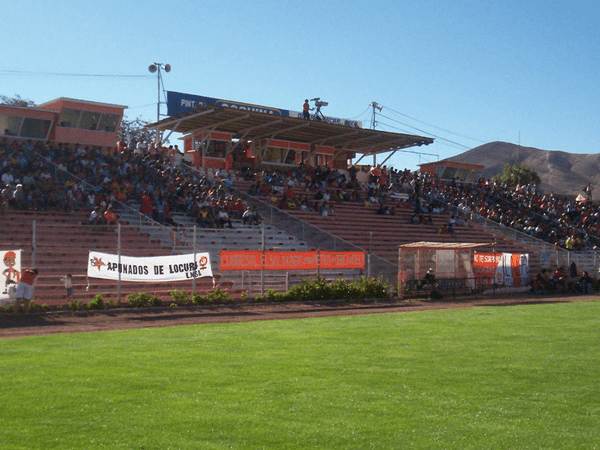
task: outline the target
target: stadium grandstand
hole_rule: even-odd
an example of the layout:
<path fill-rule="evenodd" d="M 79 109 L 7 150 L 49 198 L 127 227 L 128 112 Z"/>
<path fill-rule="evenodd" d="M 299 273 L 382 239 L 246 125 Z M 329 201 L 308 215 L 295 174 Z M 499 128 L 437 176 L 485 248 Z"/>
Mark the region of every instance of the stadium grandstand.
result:
<path fill-rule="evenodd" d="M 83 115 L 66 127 L 64 110 L 75 110 L 71 102 L 46 125 L 56 131 L 33 137 L 11 125 L 0 139 L 2 197 L 1 212 L 2 254 L 22 248 L 22 267 L 37 267 L 36 302 L 63 305 L 68 299 L 61 279 L 72 273 L 74 298 L 87 303 L 98 294 L 116 300 L 135 292 L 149 292 L 168 300 L 173 288 L 208 292 L 218 286 L 236 294 L 260 295 L 265 289 L 282 290 L 305 278 L 320 276 L 330 280 L 364 276 L 383 277 L 395 284 L 398 273 L 398 246 L 419 242 L 486 244 L 490 253 L 528 254 L 532 279 L 539 272 L 574 265 L 598 277 L 596 248 L 600 229 L 600 211 L 591 201 L 571 202 L 556 195 L 547 195 L 528 185 L 511 189 L 482 179 L 438 178 L 435 172 L 400 170 L 384 165 L 390 154 L 406 148 L 433 143 L 431 138 L 365 129 L 344 119 L 306 120 L 289 111 L 271 109 L 204 98 L 188 100 L 175 96 L 179 105 L 188 105 L 188 110 L 174 109 L 174 115 L 147 126 L 159 135 L 171 132 L 182 133 L 183 154 L 158 142 L 117 142 L 113 121 L 120 122 L 123 109 L 107 110 L 113 125 L 100 129 L 97 121 L 94 130 L 80 130 Z M 183 281 L 135 283 L 89 277 L 89 252 L 95 251 L 138 257 L 208 252 L 214 276 Z M 298 252 L 309 251 L 365 252 L 367 263 L 361 268 L 274 271 L 220 270 L 221 250 Z M 358 165 L 364 156 L 385 158 L 380 164 Z M 63 128 L 86 133 L 69 136 L 58 132 Z M 93 102 L 78 101 L 79 105 L 97 108 Z M 107 145 L 106 134 L 113 136 L 112 145 Z"/>

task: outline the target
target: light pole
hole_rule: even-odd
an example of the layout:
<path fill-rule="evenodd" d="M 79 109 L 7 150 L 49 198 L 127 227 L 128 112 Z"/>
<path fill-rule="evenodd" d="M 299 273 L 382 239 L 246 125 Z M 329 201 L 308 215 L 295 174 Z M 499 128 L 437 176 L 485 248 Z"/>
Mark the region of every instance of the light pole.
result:
<path fill-rule="evenodd" d="M 164 87 L 162 79 L 161 69 L 168 73 L 172 70 L 170 64 L 157 63 L 155 62 L 148 67 L 149 72 L 153 73 L 157 72 L 157 80 L 158 84 L 157 95 L 157 123 L 160 119 L 160 110 L 161 98 L 160 94 L 162 85 L 164 91 Z M 157 145 L 161 141 L 158 127 L 157 125 L 155 141 Z"/>

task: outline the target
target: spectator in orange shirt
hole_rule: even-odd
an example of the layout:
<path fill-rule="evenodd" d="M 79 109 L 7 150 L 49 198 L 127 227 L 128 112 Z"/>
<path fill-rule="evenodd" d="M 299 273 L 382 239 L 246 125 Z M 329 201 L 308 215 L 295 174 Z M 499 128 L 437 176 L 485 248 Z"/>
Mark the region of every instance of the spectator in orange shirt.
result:
<path fill-rule="evenodd" d="M 103 214 L 103 218 L 106 224 L 109 225 L 114 225 L 117 223 L 118 219 L 117 215 L 116 215 L 112 209 L 113 208 L 109 206 L 105 212 Z"/>

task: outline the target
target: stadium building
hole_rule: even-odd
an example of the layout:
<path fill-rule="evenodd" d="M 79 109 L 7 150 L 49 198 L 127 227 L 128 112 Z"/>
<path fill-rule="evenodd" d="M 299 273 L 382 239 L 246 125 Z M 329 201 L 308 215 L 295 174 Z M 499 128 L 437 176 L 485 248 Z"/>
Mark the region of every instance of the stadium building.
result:
<path fill-rule="evenodd" d="M 117 142 L 117 135 L 126 106 L 94 102 L 68 98 L 59 98 L 34 107 L 23 107 L 4 105 L 0 105 L 0 132 L 4 137 L 28 140 L 40 140 L 52 143 L 89 145 L 110 148 L 116 148 Z"/>
<path fill-rule="evenodd" d="M 358 156 L 362 157 L 389 153 L 382 165 L 397 151 L 411 147 L 432 144 L 433 138 L 361 128 L 361 122 L 334 117 L 313 114 L 310 120 L 304 119 L 301 112 L 170 91 L 167 94 L 167 118 L 148 125 L 148 129 L 153 129 L 167 138 L 174 132 L 183 134 L 185 158 L 198 167 L 231 169 L 249 165 L 262 168 L 284 169 L 303 164 L 309 166 L 326 166 L 331 168 L 346 169 L 349 162 Z"/>

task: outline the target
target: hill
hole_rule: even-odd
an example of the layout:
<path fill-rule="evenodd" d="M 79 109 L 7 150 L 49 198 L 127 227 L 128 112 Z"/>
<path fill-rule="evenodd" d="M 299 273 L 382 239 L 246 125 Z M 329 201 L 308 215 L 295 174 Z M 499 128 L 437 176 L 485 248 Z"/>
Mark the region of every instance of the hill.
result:
<path fill-rule="evenodd" d="M 531 147 L 524 147 L 514 144 L 503 142 L 491 142 L 472 149 L 447 160 L 452 161 L 484 165 L 485 169 L 482 176 L 489 179 L 501 172 L 506 164 L 522 163 L 535 170 L 543 181 L 540 187 L 543 192 L 553 192 L 566 195 L 578 195 L 587 184 L 591 181 L 594 187 L 600 183 L 600 154 L 576 154 L 559 151 L 543 150 Z M 600 194 L 596 192 L 596 197 Z"/>

